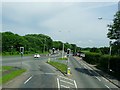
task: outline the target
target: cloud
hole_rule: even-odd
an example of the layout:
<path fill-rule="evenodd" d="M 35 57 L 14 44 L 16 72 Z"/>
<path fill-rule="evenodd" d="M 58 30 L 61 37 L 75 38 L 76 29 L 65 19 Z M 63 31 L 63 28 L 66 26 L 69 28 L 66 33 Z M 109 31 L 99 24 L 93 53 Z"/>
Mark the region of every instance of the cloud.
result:
<path fill-rule="evenodd" d="M 120 0 L 2 0 L 2 2 L 118 2 Z"/>
<path fill-rule="evenodd" d="M 113 13 L 116 11 L 109 11 L 112 4 L 113 5 L 112 7 L 116 5 L 115 3 L 69 3 L 71 2 L 65 3 L 61 2 L 61 3 L 54 2 L 50 2 L 44 3 L 46 2 L 36 3 L 35 2 L 33 3 L 23 2 L 19 3 L 15 2 L 11 3 L 6 2 L 4 3 L 3 4 L 3 19 L 2 17 L 3 23 L 3 31 L 11 30 L 12 31 L 21 35 L 23 35 L 29 33 L 41 33 L 46 34 L 50 36 L 55 40 L 60 40 L 64 42 L 76 43 L 79 46 L 102 46 L 107 45 L 107 41 L 106 35 L 107 31 L 106 26 L 109 21 L 107 20 L 100 21 L 96 18 L 100 17 L 98 16 L 102 16 L 106 15 L 109 17 L 113 16 Z M 103 11 L 105 12 L 107 11 L 111 12 L 108 14 L 104 14 Z M 114 10 L 115 6 L 112 10 Z"/>

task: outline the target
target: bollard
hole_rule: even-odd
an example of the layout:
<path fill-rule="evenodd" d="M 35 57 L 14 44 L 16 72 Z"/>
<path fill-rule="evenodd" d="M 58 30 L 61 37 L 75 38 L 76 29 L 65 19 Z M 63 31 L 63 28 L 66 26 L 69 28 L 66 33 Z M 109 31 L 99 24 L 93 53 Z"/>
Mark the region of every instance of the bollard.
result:
<path fill-rule="evenodd" d="M 50 62 L 50 58 L 49 57 L 47 62 Z"/>
<path fill-rule="evenodd" d="M 70 75 L 71 71 L 70 73 L 70 68 L 68 68 L 67 71 L 67 75 Z"/>

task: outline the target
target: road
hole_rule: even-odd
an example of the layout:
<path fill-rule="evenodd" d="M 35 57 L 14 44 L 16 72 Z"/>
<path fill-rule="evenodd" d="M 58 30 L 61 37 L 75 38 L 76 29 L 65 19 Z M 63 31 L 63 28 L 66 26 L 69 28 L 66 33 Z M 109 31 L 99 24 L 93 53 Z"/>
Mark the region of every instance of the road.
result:
<path fill-rule="evenodd" d="M 24 58 L 22 58 L 17 56 L 15 57 L 3 57 L 2 65 L 8 65 L 20 67 L 25 68 L 27 69 L 27 72 L 18 77 L 3 85 L 3 88 L 103 88 L 101 89 L 105 88 L 109 90 L 109 89 L 113 88 L 117 88 L 116 86 L 111 83 L 103 77 L 101 76 L 89 67 L 86 63 L 81 60 L 77 60 L 72 56 L 70 56 L 69 61 L 69 65 L 71 69 L 72 75 L 68 76 L 69 77 L 64 76 L 57 70 L 53 67 L 46 63 L 47 59 L 48 61 L 48 56 L 43 56 L 38 59 L 33 58 L 33 56 L 24 56 Z M 55 56 L 52 56 L 52 58 L 55 58 Z M 22 65 L 21 63 L 22 60 Z"/>
<path fill-rule="evenodd" d="M 28 71 L 20 76 L 14 79 L 7 83 L 8 84 L 3 85 L 3 88 L 57 88 L 58 84 L 57 86 L 57 76 L 58 74 L 61 75 L 61 73 L 51 66 L 46 63 L 48 57 L 42 57 L 38 59 L 36 59 L 31 56 L 26 56 L 22 58 L 20 57 L 3 57 L 2 64 L 5 65 L 9 65 L 19 67 L 21 67 L 21 59 L 22 61 L 22 68 L 26 68 Z"/>
<path fill-rule="evenodd" d="M 113 89 L 118 88 L 116 86 L 111 83 L 106 79 L 97 73 L 91 68 L 86 64 L 88 63 L 86 63 L 81 59 L 82 60 L 77 60 L 71 56 L 70 55 L 69 61 L 69 65 L 71 69 L 72 74 L 72 78 L 76 80 L 78 88 L 107 88 L 108 89 L 115 88 Z"/>

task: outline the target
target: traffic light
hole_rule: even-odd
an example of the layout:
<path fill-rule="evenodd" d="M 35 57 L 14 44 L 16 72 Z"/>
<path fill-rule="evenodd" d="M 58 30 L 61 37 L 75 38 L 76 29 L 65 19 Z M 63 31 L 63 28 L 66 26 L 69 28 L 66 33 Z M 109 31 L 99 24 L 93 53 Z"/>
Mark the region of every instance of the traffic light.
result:
<path fill-rule="evenodd" d="M 68 47 L 67 52 L 67 58 L 70 54 L 70 49 Z"/>
<path fill-rule="evenodd" d="M 53 55 L 55 51 L 55 48 L 51 49 L 53 50 Z"/>

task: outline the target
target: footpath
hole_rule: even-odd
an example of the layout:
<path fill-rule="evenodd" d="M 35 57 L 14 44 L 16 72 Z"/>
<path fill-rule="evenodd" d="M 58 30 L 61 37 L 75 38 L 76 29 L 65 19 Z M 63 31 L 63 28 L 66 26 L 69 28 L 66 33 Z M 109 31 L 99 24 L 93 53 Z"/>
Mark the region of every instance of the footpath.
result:
<path fill-rule="evenodd" d="M 115 85 L 120 88 L 120 81 L 119 81 L 114 77 L 110 75 L 109 75 L 106 73 L 98 69 L 93 65 L 89 64 L 83 60 L 81 59 L 83 58 L 77 57 L 73 57 L 77 60 L 81 60 L 94 70 L 99 74 L 102 76 Z"/>

